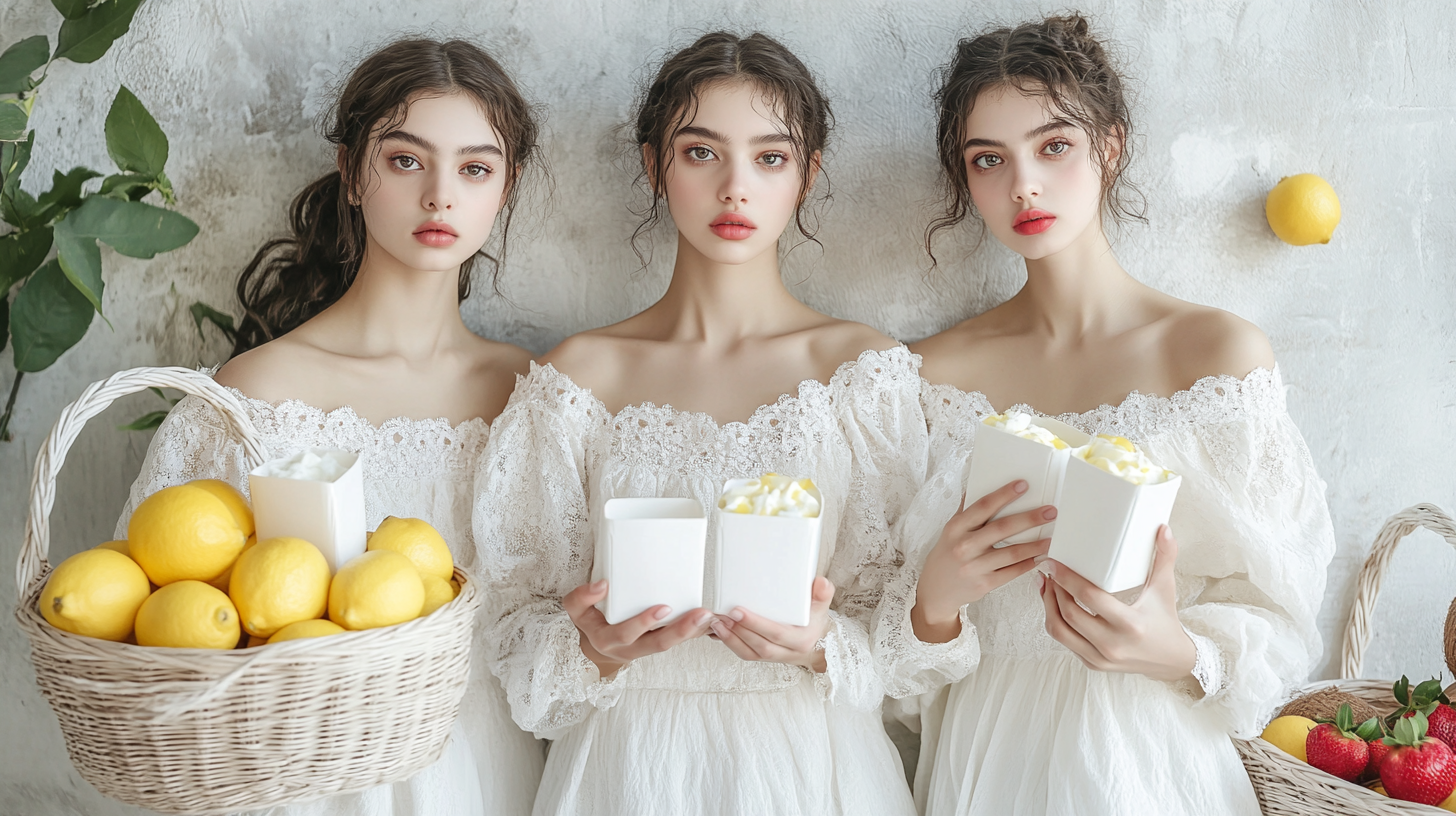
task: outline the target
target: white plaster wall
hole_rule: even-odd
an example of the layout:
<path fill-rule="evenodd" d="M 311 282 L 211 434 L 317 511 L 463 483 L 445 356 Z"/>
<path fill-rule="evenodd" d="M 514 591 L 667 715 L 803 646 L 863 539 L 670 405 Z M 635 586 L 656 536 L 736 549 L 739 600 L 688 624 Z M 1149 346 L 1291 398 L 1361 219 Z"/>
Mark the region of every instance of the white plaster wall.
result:
<path fill-rule="evenodd" d="M 197 298 L 231 309 L 235 276 L 260 242 L 281 229 L 287 200 L 330 161 L 311 124 L 342 69 L 401 30 L 470 37 L 489 46 L 548 111 L 547 153 L 556 182 L 552 198 L 537 196 L 514 238 L 503 300 L 477 295 L 464 306 L 469 323 L 483 334 L 543 352 L 568 333 L 620 319 L 650 303 L 666 284 L 671 233 L 660 232 L 658 260 L 641 273 L 626 241 L 640 195 L 631 187 L 614 127 L 625 120 L 646 61 L 710 28 L 762 29 L 782 39 L 821 76 L 840 120 L 827 166 L 835 197 L 824 211 L 823 248 L 799 247 L 784 265 L 795 292 L 815 308 L 872 324 L 907 341 L 931 334 L 1008 296 L 1021 282 L 1016 257 L 967 228 L 941 244 L 942 269 L 929 278 L 920 242 L 933 202 L 931 78 L 959 35 L 992 21 L 1016 22 L 1060 7 L 1000 0 L 681 1 L 643 0 L 481 3 L 458 0 L 304 3 L 276 0 L 150 1 L 140 11 L 130 33 L 97 65 L 55 65 L 35 112 L 38 145 L 25 186 L 35 192 L 53 168 L 108 167 L 101 124 L 117 84 L 124 82 L 147 104 L 172 141 L 168 174 L 202 234 L 186 248 L 147 263 L 107 254 L 106 308 L 115 330 L 99 325 L 51 370 L 24 380 L 13 442 L 0 445 L 0 564 L 14 563 L 22 537 L 33 457 L 57 414 L 88 383 L 132 365 L 216 363 L 226 351 L 221 342 L 200 344 L 185 307 Z M 1318 675 L 1332 677 L 1356 573 L 1383 518 L 1421 500 L 1456 510 L 1451 448 L 1456 439 L 1456 285 L 1451 257 L 1456 250 L 1456 39 L 1450 11 L 1419 0 L 1352 2 L 1087 0 L 1099 31 L 1122 44 L 1142 132 L 1136 174 L 1149 200 L 1150 225 L 1127 227 L 1115 241 L 1123 263 L 1141 279 L 1181 297 L 1230 309 L 1265 328 L 1282 363 L 1291 408 L 1325 479 L 1339 543 L 1320 620 L 1328 653 Z M 137 812 L 103 798 L 70 769 L 54 717 L 35 687 L 26 645 L 7 612 L 0 624 L 0 811 L 6 814 L 115 814 Z M 1456 555 L 1434 535 L 1411 537 L 1391 566 L 1365 675 L 1423 677 L 1443 670 L 1439 640 L 1446 605 L 1456 591 Z M 148 438 L 113 427 L 157 406 L 149 396 L 132 398 L 94 421 L 73 451 L 60 485 L 53 562 L 108 538 Z M 1277 241 L 1263 221 L 1262 198 L 1281 175 L 1318 172 L 1341 193 L 1345 217 L 1329 247 L 1291 248 Z M 60 19 L 45 0 L 0 0 L 0 47 L 37 32 L 53 36 Z M 8 349 L 0 360 L 0 387 L 8 390 L 13 374 Z M 12 610 L 16 592 L 0 580 L 0 609 Z"/>

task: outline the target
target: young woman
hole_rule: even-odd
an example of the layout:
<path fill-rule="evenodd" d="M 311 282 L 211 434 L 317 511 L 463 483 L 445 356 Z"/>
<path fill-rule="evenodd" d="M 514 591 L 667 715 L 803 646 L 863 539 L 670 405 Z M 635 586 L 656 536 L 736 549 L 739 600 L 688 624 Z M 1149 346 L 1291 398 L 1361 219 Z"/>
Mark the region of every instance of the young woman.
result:
<path fill-rule="evenodd" d="M 511 79 L 487 53 L 464 41 L 406 40 L 386 46 L 363 61 L 344 85 L 327 138 L 337 147 L 338 170 L 310 184 L 292 204 L 292 236 L 266 243 L 239 279 L 238 292 L 245 311 L 235 355 L 215 376 L 239 395 L 270 454 L 282 457 L 313 445 L 361 452 L 369 528 L 389 515 L 425 518 L 440 531 L 467 569 L 475 566 L 469 519 L 475 460 L 529 355 L 519 348 L 478 338 L 462 323 L 458 304 L 468 294 L 475 259 L 501 219 L 502 247 L 522 169 L 535 161 L 537 123 Z M 442 760 L 404 783 L 275 810 L 280 814 L 431 814 L 528 814 L 544 761 L 540 743 L 513 725 L 500 687 L 483 663 L 473 668 L 460 719 Z M 202 402 L 188 397 L 180 403 L 157 432 L 118 529 L 124 532 L 132 507 L 158 489 L 197 478 L 219 477 L 247 490 L 241 447 L 229 441 L 221 420 Z"/>
<path fill-rule="evenodd" d="M 927 714 L 916 794 L 927 814 L 1258 814 L 1259 806 L 1229 735 L 1253 736 L 1285 687 L 1303 680 L 1321 649 L 1314 620 L 1335 546 L 1328 511 L 1308 450 L 1286 411 L 1282 382 L 1267 340 L 1256 327 L 1228 313 L 1175 299 L 1139 283 L 1120 266 L 1103 232 L 1103 216 L 1130 214 L 1121 175 L 1129 162 L 1131 123 L 1119 76 L 1083 18 L 1073 16 L 999 29 L 960 43 L 939 92 L 939 152 L 949 191 L 947 211 L 927 237 L 975 212 L 995 238 L 1025 257 L 1027 284 L 1009 301 L 913 347 L 922 357 L 935 472 L 905 533 L 928 550 L 907 619 L 922 642 L 948 641 L 973 626 L 982 658 Z M 981 417 L 1010 408 L 1056 416 L 1086 431 L 1125 436 L 1183 479 L 1170 525 L 1159 532 L 1151 575 L 1137 599 L 1125 604 L 1053 560 L 1032 570 L 1047 541 L 993 550 L 1005 533 L 983 523 L 990 514 L 980 505 L 961 510 L 960 480 Z"/>
<path fill-rule="evenodd" d="M 666 60 L 639 105 L 635 132 L 653 199 L 649 226 L 664 202 L 678 233 L 672 282 L 662 299 L 629 320 L 568 338 L 522 381 L 497 423 L 478 476 L 475 526 L 488 578 L 486 620 L 496 667 L 519 725 L 554 740 L 536 804 L 537 814 L 908 814 L 914 809 L 896 753 L 878 719 L 883 690 L 872 665 L 866 627 L 885 576 L 898 565 L 888 532 L 924 471 L 925 431 L 915 359 L 906 349 L 873 329 L 819 314 L 795 300 L 781 281 L 777 245 L 818 178 L 830 109 L 801 61 L 762 33 L 745 37 L 711 33 Z M 712 515 L 725 480 L 768 472 L 813 478 L 824 496 L 822 549 L 808 626 L 783 626 L 741 607 L 724 616 L 657 606 L 613 626 L 594 607 L 612 588 L 592 579 L 595 528 L 606 500 L 617 497 L 689 497 Z M 710 524 L 706 584 L 711 589 L 716 535 Z M 650 628 L 675 612 L 683 615 L 663 628 Z"/>

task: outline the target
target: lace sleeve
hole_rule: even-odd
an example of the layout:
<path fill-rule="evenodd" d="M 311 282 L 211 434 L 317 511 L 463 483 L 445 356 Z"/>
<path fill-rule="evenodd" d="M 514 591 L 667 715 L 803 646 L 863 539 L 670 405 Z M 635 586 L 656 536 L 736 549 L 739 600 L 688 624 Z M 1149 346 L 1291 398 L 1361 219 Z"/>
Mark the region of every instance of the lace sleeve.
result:
<path fill-rule="evenodd" d="M 1180 546 L 1177 568 L 1181 618 L 1197 647 L 1196 688 L 1188 689 L 1197 706 L 1214 710 L 1230 732 L 1244 738 L 1258 734 L 1263 718 L 1288 688 L 1306 679 L 1323 647 L 1315 621 L 1335 543 L 1323 482 L 1317 477 L 1307 446 L 1283 406 L 1282 392 L 1276 392 L 1266 403 L 1221 422 L 1201 423 L 1148 440 L 1149 454 L 1185 477 L 1170 524 Z"/>
<path fill-rule="evenodd" d="M 215 478 L 228 482 L 247 494 L 247 467 L 242 445 L 231 436 L 221 416 L 208 403 L 194 396 L 187 396 L 175 406 L 154 434 L 138 477 L 132 485 L 127 503 L 117 525 L 116 538 L 126 539 L 128 522 L 137 505 L 152 494 L 164 488 L 197 479 Z"/>
<path fill-rule="evenodd" d="M 827 698 L 865 709 L 877 708 L 885 695 L 869 636 L 873 616 L 882 599 L 887 583 L 896 576 L 904 560 L 893 534 L 925 474 L 927 450 L 925 419 L 919 400 L 918 358 L 900 346 L 875 358 L 863 357 L 834 397 L 851 451 L 850 479 L 829 576 L 836 586 L 831 628 L 823 642 L 828 671 L 815 679 Z"/>
<path fill-rule="evenodd" d="M 589 581 L 592 550 L 588 489 L 591 456 L 608 419 L 606 412 L 586 395 L 562 394 L 546 380 L 555 369 L 533 367 L 532 373 L 517 389 L 505 411 L 497 419 L 477 471 L 473 523 L 480 567 L 486 586 L 481 643 L 489 644 L 488 663 L 503 685 L 515 720 L 522 728 L 547 738 L 584 718 L 593 706 L 604 709 L 615 703 L 628 665 L 611 681 L 600 680 L 595 666 L 581 651 L 578 631 L 559 602 L 573 588 Z"/>

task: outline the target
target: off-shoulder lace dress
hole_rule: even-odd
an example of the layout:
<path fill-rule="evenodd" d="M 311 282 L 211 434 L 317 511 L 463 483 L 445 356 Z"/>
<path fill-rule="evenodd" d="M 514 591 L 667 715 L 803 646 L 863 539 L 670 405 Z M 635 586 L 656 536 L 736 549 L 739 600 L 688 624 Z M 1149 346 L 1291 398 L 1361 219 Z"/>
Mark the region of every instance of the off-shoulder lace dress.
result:
<path fill-rule="evenodd" d="M 1322 650 L 1315 620 L 1335 546 L 1328 508 L 1306 444 L 1288 414 L 1279 370 L 1258 369 L 1244 378 L 1212 376 L 1167 399 L 1134 393 L 1119 405 L 1057 418 L 1086 432 L 1124 435 L 1183 479 L 1170 524 L 1180 546 L 1176 569 L 1180 619 L 1197 646 L 1196 683 L 1166 684 L 1143 676 L 1092 671 L 1048 635 L 1034 574 L 1019 578 L 963 610 L 979 641 L 980 665 L 944 664 L 943 674 L 965 676 L 935 697 L 924 713 L 923 746 L 916 781 L 917 804 L 930 816 L 949 814 L 1259 814 L 1259 806 L 1229 736 L 1257 736 L 1269 711 L 1289 686 L 1304 681 Z M 931 434 L 931 476 L 902 528 L 919 564 L 960 500 L 977 421 L 994 410 L 982 394 L 926 384 L 923 398 Z"/>
<path fill-rule="evenodd" d="M 456 561 L 467 571 L 476 572 L 470 522 L 474 466 L 489 437 L 489 425 L 479 418 L 451 427 L 447 421 L 394 418 L 376 427 L 346 407 L 326 412 L 294 400 L 271 405 L 230 389 L 244 406 L 270 456 L 288 456 L 306 447 L 335 447 L 361 453 L 367 522 L 371 530 L 388 514 L 429 520 L 450 544 Z M 360 793 L 272 809 L 275 816 L 469 816 L 473 814 L 512 816 L 529 813 L 544 762 L 542 744 L 513 724 L 500 686 L 483 661 L 484 650 L 477 632 L 469 687 L 450 742 L 440 760 L 409 780 Z M 165 487 L 201 478 L 220 478 L 247 492 L 247 470 L 241 447 L 230 438 L 219 415 L 202 400 L 188 396 L 173 409 L 156 433 L 118 526 L 117 538 L 125 538 L 127 520 L 140 500 Z"/>
<path fill-rule="evenodd" d="M 745 421 L 718 425 L 711 417 L 650 404 L 630 406 L 613 415 L 593 395 L 550 366 L 532 368 L 497 421 L 477 478 L 475 532 L 485 572 L 493 661 L 519 725 L 554 740 L 536 805 L 537 814 L 906 814 L 914 810 L 898 757 L 879 720 L 883 687 L 871 661 L 867 624 L 885 581 L 902 563 L 889 532 L 924 475 L 926 430 L 919 400 L 918 356 L 898 347 L 843 364 L 827 385 L 811 379 Z M 595 525 L 605 501 L 615 497 L 686 497 L 699 500 L 711 519 L 724 480 L 768 471 L 814 478 L 825 499 L 820 571 L 836 585 L 831 626 L 822 643 L 828 670 L 821 675 L 787 664 L 743 662 L 718 641 L 704 636 L 631 663 L 606 681 L 580 650 L 578 631 L 560 605 L 561 596 L 591 579 Z M 705 606 L 711 607 L 716 533 L 709 524 Z"/>

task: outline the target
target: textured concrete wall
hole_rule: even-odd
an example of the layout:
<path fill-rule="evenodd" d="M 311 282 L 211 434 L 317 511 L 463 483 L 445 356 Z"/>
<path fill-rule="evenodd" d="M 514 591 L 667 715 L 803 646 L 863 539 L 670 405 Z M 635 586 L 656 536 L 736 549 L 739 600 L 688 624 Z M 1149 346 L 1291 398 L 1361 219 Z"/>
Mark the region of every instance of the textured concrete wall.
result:
<path fill-rule="evenodd" d="M 556 181 L 553 197 L 535 196 L 514 239 L 503 299 L 475 296 L 464 309 L 479 332 L 542 352 L 569 333 L 625 317 L 648 304 L 665 287 L 672 236 L 658 232 L 658 259 L 642 272 L 626 242 L 638 202 L 617 135 L 647 60 L 711 27 L 761 28 L 785 40 L 822 78 L 840 120 L 827 166 L 834 199 L 823 211 L 823 249 L 802 245 L 788 256 L 785 273 L 798 295 L 815 307 L 913 341 L 994 304 L 1020 284 L 1017 258 L 968 228 L 941 244 L 943 267 L 931 277 L 919 243 L 933 203 L 931 78 L 959 35 L 992 21 L 1015 22 L 1058 7 L 1009 1 L 875 0 L 686 3 L 651 0 L 482 3 L 459 0 L 311 3 L 259 0 L 202 3 L 152 0 L 139 12 L 131 33 L 95 66 L 55 65 L 35 112 L 39 143 L 25 185 L 34 192 L 53 168 L 108 167 L 101 124 L 117 84 L 126 83 L 154 113 L 171 139 L 170 177 L 201 234 L 189 247 L 147 263 L 106 254 L 108 328 L 101 323 L 53 368 L 24 382 L 13 442 L 0 445 L 0 564 L 16 559 L 25 521 L 31 463 L 59 409 L 90 382 L 134 365 L 217 362 L 226 349 L 199 341 L 185 307 L 197 298 L 231 309 L 235 276 L 259 243 L 282 227 L 285 203 L 330 160 L 311 124 L 343 68 L 402 30 L 469 37 L 490 46 L 548 112 L 547 152 Z M 1356 573 L 1383 518 L 1420 500 L 1456 509 L 1450 454 L 1456 422 L 1456 293 L 1451 257 L 1456 251 L 1456 37 L 1450 16 L 1416 0 L 1303 4 L 1267 0 L 1090 0 L 1099 30 L 1122 44 L 1141 129 L 1136 177 L 1148 197 L 1150 225 L 1122 229 L 1116 249 L 1134 275 L 1175 295 L 1232 310 L 1265 328 L 1282 363 L 1291 407 L 1326 481 L 1340 545 L 1321 618 L 1328 654 L 1320 675 L 1332 677 Z M 0 807 L 5 814 L 106 814 L 135 812 L 102 798 L 70 769 L 53 716 L 36 689 L 24 642 L 13 623 L 0 622 Z M 1438 638 L 1445 607 L 1456 588 L 1456 552 L 1423 532 L 1410 538 L 1390 567 L 1365 675 L 1423 677 L 1443 669 Z M 128 399 L 91 423 L 60 480 L 53 555 L 58 559 L 108 538 L 148 439 L 113 427 L 157 405 L 149 396 Z M 1277 241 L 1262 220 L 1262 197 L 1281 175 L 1315 172 L 1330 180 L 1343 199 L 1344 220 L 1329 247 L 1291 248 Z M 57 28 L 60 18 L 44 0 L 0 0 L 0 46 Z M 0 580 L 0 610 L 14 607 L 14 589 Z M 0 361 L 0 388 L 13 378 L 8 351 Z"/>

